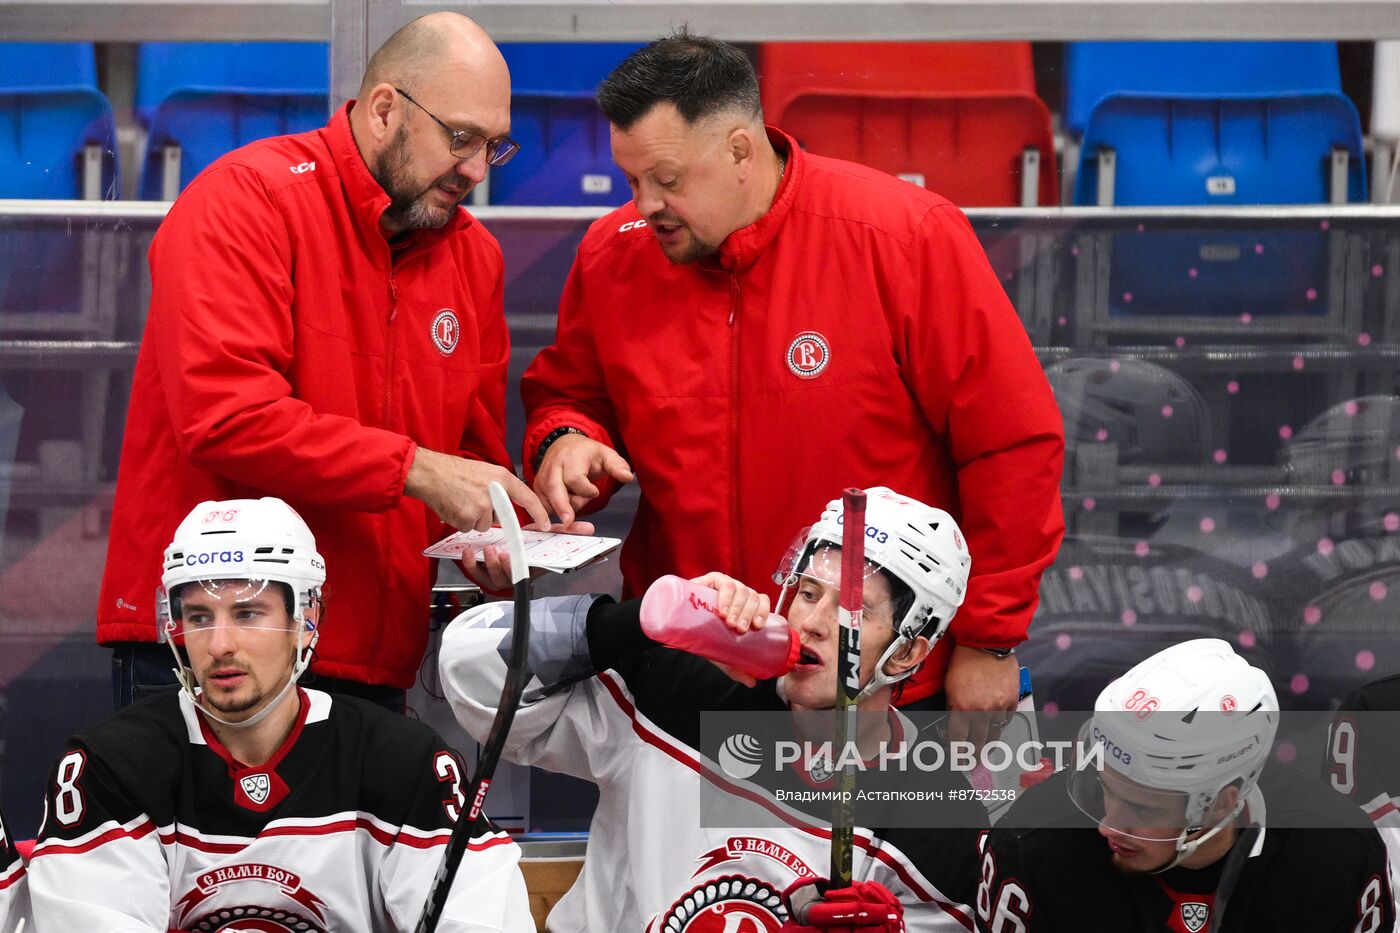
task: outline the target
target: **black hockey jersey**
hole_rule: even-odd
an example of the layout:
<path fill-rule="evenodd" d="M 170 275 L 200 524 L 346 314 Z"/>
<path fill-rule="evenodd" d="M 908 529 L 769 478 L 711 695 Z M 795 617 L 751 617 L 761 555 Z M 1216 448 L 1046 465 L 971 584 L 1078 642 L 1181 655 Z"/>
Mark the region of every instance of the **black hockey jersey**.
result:
<path fill-rule="evenodd" d="M 1125 875 L 1112 866 L 1110 848 L 1091 820 L 1076 808 L 1067 795 L 1068 771 L 1062 771 L 1024 794 L 986 841 L 976 902 L 978 929 L 984 933 L 1038 933 L 1073 930 L 1077 933 L 1199 933 L 1209 927 L 1228 856 L 1199 871 L 1178 867 L 1156 875 Z M 1222 933 L 1256 933 L 1260 931 L 1307 931 L 1311 933 L 1389 933 L 1395 923 L 1383 844 L 1360 812 L 1316 781 L 1283 769 L 1267 770 L 1260 786 L 1249 795 L 1245 816 L 1263 827 L 1246 852 L 1231 853 L 1245 860 L 1225 898 Z M 1309 823 L 1337 827 L 1325 829 L 1282 828 L 1300 823 L 1297 812 L 1309 814 Z"/>
<path fill-rule="evenodd" d="M 73 738 L 52 772 L 43 824 L 30 866 L 30 886 L 39 933 L 164 933 L 174 931 L 389 933 L 414 929 L 462 802 L 465 778 L 459 759 L 430 728 L 357 699 L 299 690 L 301 710 L 290 736 L 267 763 L 248 768 L 231 757 L 183 693 L 152 698 L 108 718 Z M 474 840 L 459 869 L 440 931 L 532 931 L 517 846 L 503 833 L 491 832 Z"/>
<path fill-rule="evenodd" d="M 0 815 L 0 933 L 10 933 L 19 927 L 21 920 L 29 921 L 29 902 L 25 866 L 8 831 L 2 815 Z"/>
<path fill-rule="evenodd" d="M 1329 728 L 1325 777 L 1334 789 L 1348 797 L 1366 812 L 1386 843 L 1390 860 L 1392 890 L 1398 888 L 1400 863 L 1400 742 L 1396 741 L 1400 719 L 1400 675 L 1393 675 L 1365 685 L 1352 692 L 1342 703 Z"/>
<path fill-rule="evenodd" d="M 549 929 L 555 933 L 720 933 L 777 933 L 786 917 L 778 895 L 799 876 L 829 874 L 829 806 L 817 817 L 782 806 L 737 781 L 701 750 L 701 713 L 714 710 L 787 711 L 773 680 L 747 689 L 704 660 L 650 643 L 635 622 L 611 630 L 587 623 L 594 596 L 539 599 L 533 605 L 529 668 L 535 674 L 516 717 L 503 754 L 510 760 L 565 773 L 596 783 L 601 789 L 581 878 L 549 914 Z M 978 827 L 987 825 L 984 806 L 969 800 L 963 829 L 855 829 L 854 878 L 882 883 L 902 901 L 910 933 L 972 930 L 970 899 L 976 876 Z M 471 734 L 482 737 L 489 730 L 503 680 L 513 606 L 492 602 L 456 620 L 445 633 L 440 654 L 442 682 L 456 715 Z M 727 826 L 705 825 L 702 798 L 724 795 Z"/>

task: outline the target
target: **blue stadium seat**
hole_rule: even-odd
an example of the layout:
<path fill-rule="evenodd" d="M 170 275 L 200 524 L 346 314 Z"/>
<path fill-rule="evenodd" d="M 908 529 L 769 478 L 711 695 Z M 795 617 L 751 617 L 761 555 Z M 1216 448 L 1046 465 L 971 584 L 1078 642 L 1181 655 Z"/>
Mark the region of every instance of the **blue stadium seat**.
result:
<path fill-rule="evenodd" d="M 1219 96 L 1267 96 L 1341 90 L 1336 43 L 1322 42 L 1083 42 L 1070 44 L 1066 50 L 1064 93 L 1064 126 L 1077 136 L 1083 133 L 1098 102 L 1115 93 L 1196 97 Z"/>
<path fill-rule="evenodd" d="M 512 135 L 521 145 L 521 150 L 507 166 L 491 170 L 490 201 L 496 204 L 523 205 L 571 205 L 615 207 L 631 197 L 625 178 L 612 162 L 608 122 L 597 111 L 592 100 L 597 86 L 617 64 L 641 45 L 606 43 L 508 43 L 501 46 L 512 76 Z"/>
<path fill-rule="evenodd" d="M 1075 182 L 1075 204 L 1096 204 L 1099 177 L 1097 153 L 1106 146 L 1117 154 L 1113 204 L 1148 205 L 1212 205 L 1328 203 L 1331 153 L 1338 146 L 1348 153 L 1348 201 L 1365 201 L 1365 162 L 1359 116 L 1353 103 L 1339 92 L 1260 96 L 1113 94 L 1099 101 L 1085 129 L 1080 170 Z"/>
<path fill-rule="evenodd" d="M 263 137 L 313 130 L 325 124 L 329 107 L 329 49 L 326 43 L 148 43 L 141 46 L 138 57 L 136 111 L 149 130 L 140 197 L 155 200 L 172 193 L 165 190 L 164 171 L 167 146 L 179 146 L 180 158 L 178 189 L 183 189 L 203 168 L 227 152 Z"/>
<path fill-rule="evenodd" d="M 1365 165 L 1359 116 L 1353 103 L 1341 93 L 1336 45 L 1332 43 L 1143 43 L 1079 43 L 1070 48 L 1066 68 L 1065 126 L 1083 134 L 1073 192 L 1073 204 L 1159 205 L 1324 204 L 1333 199 L 1334 153 L 1346 153 L 1346 166 L 1337 189 L 1350 202 L 1366 199 Z M 1327 238 L 1318 232 L 1211 233 L 1153 231 L 1111 237 L 1107 316 L 1115 319 L 1158 317 L 1182 322 L 1191 316 L 1310 319 L 1323 328 L 1331 310 L 1327 287 Z M 1113 155 L 1111 177 L 1099 159 L 1110 150 Z"/>
<path fill-rule="evenodd" d="M 110 104 L 98 88 L 94 48 L 91 43 L 0 43 L 0 198 L 52 199 L 111 198 L 117 196 L 115 122 Z M 83 241 L 66 229 L 9 229 L 0 234 L 0 327 L 7 331 L 84 326 L 82 269 Z"/>
<path fill-rule="evenodd" d="M 92 43 L 0 43 L 0 198 L 76 199 L 84 197 L 84 149 L 92 143 L 101 148 L 103 159 L 97 196 L 114 198 L 116 170 L 115 122 L 109 102 L 98 89 L 94 51 Z"/>

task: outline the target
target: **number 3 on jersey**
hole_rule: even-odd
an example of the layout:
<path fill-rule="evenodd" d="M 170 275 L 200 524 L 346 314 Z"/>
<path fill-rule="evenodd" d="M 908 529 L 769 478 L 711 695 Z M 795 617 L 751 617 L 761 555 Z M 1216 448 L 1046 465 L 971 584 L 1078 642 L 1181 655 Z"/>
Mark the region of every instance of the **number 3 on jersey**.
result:
<path fill-rule="evenodd" d="M 439 751 L 434 758 L 434 770 L 439 783 L 450 783 L 450 797 L 442 802 L 445 811 L 450 820 L 455 823 L 465 805 L 465 797 L 461 785 L 460 769 L 454 756 L 446 751 Z"/>
<path fill-rule="evenodd" d="M 983 853 L 981 878 L 977 893 L 976 906 L 982 929 L 987 933 L 1027 933 L 1032 909 L 1030 898 L 1022 887 L 1013 880 L 1007 880 L 996 886 L 995 855 L 989 850 Z"/>
<path fill-rule="evenodd" d="M 80 751 L 73 751 L 64 756 L 57 767 L 53 799 L 53 812 L 56 819 L 65 827 L 72 827 L 81 821 L 85 810 L 85 801 L 83 792 L 77 783 L 82 774 L 86 764 L 85 754 Z"/>

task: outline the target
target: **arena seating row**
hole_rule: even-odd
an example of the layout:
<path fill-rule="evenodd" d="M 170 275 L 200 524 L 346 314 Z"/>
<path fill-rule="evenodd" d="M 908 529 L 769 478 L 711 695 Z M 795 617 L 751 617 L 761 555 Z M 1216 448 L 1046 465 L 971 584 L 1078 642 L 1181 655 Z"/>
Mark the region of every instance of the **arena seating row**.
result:
<path fill-rule="evenodd" d="M 1066 55 L 1063 130 L 1076 159 L 1065 159 L 1075 204 L 1287 204 L 1365 201 L 1366 181 L 1361 124 L 1354 104 L 1342 94 L 1336 44 L 1320 42 L 1072 43 Z M 860 161 L 945 194 L 962 207 L 1060 204 L 1051 109 L 1037 96 L 1030 43 L 768 43 L 757 49 L 763 96 L 769 120 L 789 130 L 811 151 Z M 167 201 L 219 154 L 258 138 L 319 127 L 328 108 L 328 48 L 316 43 L 146 43 L 138 52 L 135 112 L 147 135 L 139 197 Z M 92 44 L 0 44 L 0 197 L 115 197 L 116 147 L 112 108 L 99 90 Z M 491 204 L 613 206 L 625 199 L 626 185 L 610 158 L 607 126 L 590 105 L 594 87 L 635 44 L 505 44 L 514 82 L 513 133 L 523 146 L 519 158 L 490 177 Z"/>

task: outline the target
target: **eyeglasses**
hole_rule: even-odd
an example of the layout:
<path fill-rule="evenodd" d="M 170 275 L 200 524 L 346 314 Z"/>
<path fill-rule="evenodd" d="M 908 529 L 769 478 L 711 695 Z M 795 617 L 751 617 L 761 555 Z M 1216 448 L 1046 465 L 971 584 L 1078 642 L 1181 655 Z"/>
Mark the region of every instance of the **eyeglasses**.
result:
<path fill-rule="evenodd" d="M 396 86 L 395 91 L 418 108 L 450 135 L 449 149 L 452 155 L 459 159 L 471 159 L 485 147 L 488 165 L 499 167 L 509 162 L 520 149 L 519 143 L 507 136 L 488 138 L 480 134 L 464 130 L 455 130 L 425 108 L 406 92 Z"/>

